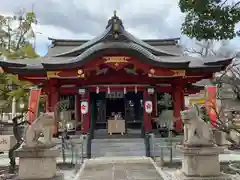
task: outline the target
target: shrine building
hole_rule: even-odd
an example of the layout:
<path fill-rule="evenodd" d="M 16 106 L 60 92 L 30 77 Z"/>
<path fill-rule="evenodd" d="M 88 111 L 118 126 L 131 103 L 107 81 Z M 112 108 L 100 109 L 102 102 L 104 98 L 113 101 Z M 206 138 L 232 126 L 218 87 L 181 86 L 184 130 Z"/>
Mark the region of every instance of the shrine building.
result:
<path fill-rule="evenodd" d="M 109 19 L 106 27 L 101 34 L 91 40 L 77 40 L 57 39 L 49 38 L 52 42 L 47 55 L 38 59 L 32 59 L 0 61 L 0 65 L 5 72 L 17 75 L 20 80 L 26 80 L 31 82 L 36 85 L 41 85 L 42 91 L 47 96 L 47 111 L 53 111 L 55 104 L 62 99 L 66 98 L 70 99 L 75 121 L 82 125 L 80 130 L 85 133 L 99 129 L 106 129 L 108 120 L 114 113 L 118 113 L 125 121 L 126 128 L 142 128 L 147 132 L 151 132 L 155 125 L 154 118 L 159 116 L 163 109 L 172 109 L 175 117 L 174 124 L 175 131 L 182 131 L 182 123 L 180 117 L 180 111 L 184 109 L 184 96 L 197 93 L 203 88 L 192 84 L 204 79 L 211 79 L 214 73 L 224 70 L 231 62 L 233 58 L 201 59 L 182 55 L 180 46 L 178 44 L 179 38 L 168 39 L 142 40 L 129 33 L 125 28 L 121 19 L 117 16 L 115 11 L 113 18 Z M 168 93 L 170 99 L 164 102 L 164 99 Z"/>

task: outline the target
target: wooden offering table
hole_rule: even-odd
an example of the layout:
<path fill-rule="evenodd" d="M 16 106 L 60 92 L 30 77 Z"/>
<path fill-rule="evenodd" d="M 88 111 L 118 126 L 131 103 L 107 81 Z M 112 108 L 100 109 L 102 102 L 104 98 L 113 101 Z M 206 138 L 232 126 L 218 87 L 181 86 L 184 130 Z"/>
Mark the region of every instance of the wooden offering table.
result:
<path fill-rule="evenodd" d="M 111 136 L 113 133 L 121 133 L 122 136 L 125 132 L 125 120 L 119 120 L 109 119 L 108 122 L 108 132 Z"/>

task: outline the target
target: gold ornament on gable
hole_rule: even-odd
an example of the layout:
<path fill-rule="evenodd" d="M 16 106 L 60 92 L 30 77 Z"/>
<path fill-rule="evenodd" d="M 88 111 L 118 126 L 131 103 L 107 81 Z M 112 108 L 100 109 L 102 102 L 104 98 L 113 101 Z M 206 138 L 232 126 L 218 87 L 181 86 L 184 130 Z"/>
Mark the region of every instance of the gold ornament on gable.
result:
<path fill-rule="evenodd" d="M 47 77 L 50 78 L 54 78 L 59 77 L 58 74 L 60 71 L 47 71 Z"/>
<path fill-rule="evenodd" d="M 185 70 L 170 70 L 175 74 L 172 76 L 185 76 Z"/>
<path fill-rule="evenodd" d="M 104 57 L 102 58 L 106 61 L 103 63 L 127 63 L 130 61 L 127 61 L 131 58 L 130 57 L 120 56 L 113 56 L 111 57 Z"/>

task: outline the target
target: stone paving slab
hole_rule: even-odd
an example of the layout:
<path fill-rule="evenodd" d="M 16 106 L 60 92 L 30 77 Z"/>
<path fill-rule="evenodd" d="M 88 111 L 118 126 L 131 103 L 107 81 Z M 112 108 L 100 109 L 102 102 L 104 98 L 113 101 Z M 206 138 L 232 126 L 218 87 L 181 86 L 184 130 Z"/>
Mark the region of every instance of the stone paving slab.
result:
<path fill-rule="evenodd" d="M 92 159 L 84 162 L 83 168 L 80 173 L 79 176 L 74 179 L 75 180 L 163 180 L 163 179 L 156 169 L 152 162 L 149 158 L 138 158 L 140 159 L 130 157 L 126 159 L 126 157 L 124 158 L 108 158 Z"/>

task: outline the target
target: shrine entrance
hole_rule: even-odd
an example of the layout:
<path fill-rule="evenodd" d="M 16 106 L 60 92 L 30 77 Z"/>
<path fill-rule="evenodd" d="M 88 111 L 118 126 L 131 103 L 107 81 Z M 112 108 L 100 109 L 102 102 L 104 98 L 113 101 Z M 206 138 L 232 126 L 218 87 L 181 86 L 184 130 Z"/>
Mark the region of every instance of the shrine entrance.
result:
<path fill-rule="evenodd" d="M 101 92 L 97 93 L 93 92 L 91 94 L 91 99 L 96 99 L 92 102 L 94 107 L 93 109 L 95 109 L 93 123 L 93 129 L 106 135 L 107 134 L 108 124 L 108 120 L 124 120 L 125 124 L 126 133 L 131 133 L 131 130 L 137 131 L 140 136 L 142 126 L 143 124 L 143 93 L 141 92 L 129 92 L 123 93 L 125 92 Z"/>
<path fill-rule="evenodd" d="M 124 93 L 122 92 L 112 92 L 110 93 L 106 93 L 106 120 L 110 119 L 114 119 L 114 116 L 117 115 L 119 116 L 118 119 L 124 119 L 125 115 L 125 110 Z"/>

